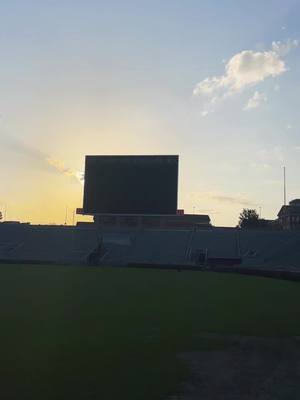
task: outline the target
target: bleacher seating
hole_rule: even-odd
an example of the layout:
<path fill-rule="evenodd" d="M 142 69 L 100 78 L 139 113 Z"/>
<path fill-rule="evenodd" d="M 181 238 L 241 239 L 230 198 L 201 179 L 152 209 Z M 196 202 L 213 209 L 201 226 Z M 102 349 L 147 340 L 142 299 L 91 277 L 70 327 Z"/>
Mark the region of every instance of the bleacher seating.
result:
<path fill-rule="evenodd" d="M 40 261 L 45 262 L 68 263 L 84 263 L 88 255 L 97 244 L 97 230 L 80 228 L 60 226 L 33 226 L 26 224 L 0 224 L 0 260 L 27 262 L 31 261 L 36 262 Z"/>
<path fill-rule="evenodd" d="M 77 227 L 63 226 L 49 226 L 22 224 L 9 224 L 1 223 L 0 228 L 0 261 L 31 262 L 45 262 L 79 264 L 86 264 L 90 255 L 94 252 L 97 257 L 97 264 L 104 265 L 150 264 L 179 265 L 186 265 L 197 264 L 197 255 L 199 261 L 199 256 L 228 259 L 242 259 L 242 266 L 255 268 L 300 270 L 300 232 L 292 231 L 250 230 L 244 230 L 233 228 L 221 228 L 181 230 L 167 229 L 110 229 L 98 231 L 93 225 Z"/>

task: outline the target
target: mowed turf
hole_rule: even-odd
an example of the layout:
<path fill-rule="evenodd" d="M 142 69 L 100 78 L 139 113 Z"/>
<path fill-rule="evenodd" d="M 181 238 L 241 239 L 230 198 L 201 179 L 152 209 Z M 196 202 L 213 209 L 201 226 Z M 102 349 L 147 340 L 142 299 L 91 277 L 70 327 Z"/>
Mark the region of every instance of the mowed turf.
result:
<path fill-rule="evenodd" d="M 300 287 L 299 283 L 226 274 L 109 268 L 0 265 L 0 294 L 1 339 L 0 394 L 2 399 L 58 399 L 151 400 L 167 398 L 168 394 L 175 393 L 178 385 L 188 374 L 176 355 L 183 351 L 214 348 L 224 345 L 219 341 L 208 340 L 204 334 L 208 332 L 279 336 L 300 335 Z"/>

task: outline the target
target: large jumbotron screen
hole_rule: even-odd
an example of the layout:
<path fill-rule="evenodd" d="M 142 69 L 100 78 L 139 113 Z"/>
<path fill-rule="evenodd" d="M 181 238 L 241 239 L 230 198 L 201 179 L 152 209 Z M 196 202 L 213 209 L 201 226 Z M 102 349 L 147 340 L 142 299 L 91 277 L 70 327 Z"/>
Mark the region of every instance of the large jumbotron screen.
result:
<path fill-rule="evenodd" d="M 177 206 L 178 178 L 178 156 L 165 156 L 86 156 L 85 165 L 85 177 L 83 210 L 85 214 L 176 214 Z"/>

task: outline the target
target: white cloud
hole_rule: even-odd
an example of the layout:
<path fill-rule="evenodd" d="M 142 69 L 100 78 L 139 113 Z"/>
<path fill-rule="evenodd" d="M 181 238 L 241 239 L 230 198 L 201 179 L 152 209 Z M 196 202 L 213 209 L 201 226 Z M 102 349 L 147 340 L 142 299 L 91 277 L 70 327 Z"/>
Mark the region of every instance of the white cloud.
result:
<path fill-rule="evenodd" d="M 33 147 L 29 144 L 24 143 L 20 140 L 12 136 L 4 136 L 4 142 L 6 147 L 12 151 L 24 156 L 29 159 L 41 168 L 45 168 L 50 171 L 54 171 L 63 175 L 74 178 L 83 185 L 84 182 L 84 172 L 74 170 L 66 166 L 64 162 L 60 160 L 52 158 L 45 153 Z"/>
<path fill-rule="evenodd" d="M 287 41 L 283 42 L 279 41 L 275 42 L 276 41 L 272 42 L 272 50 L 280 56 L 284 56 L 289 53 L 292 49 L 298 46 L 299 42 L 298 40 L 294 40 L 288 39 Z"/>
<path fill-rule="evenodd" d="M 244 108 L 242 109 L 246 110 L 244 111 L 252 109 L 257 108 L 263 103 L 267 101 L 267 97 L 266 94 L 255 91 L 253 95 L 248 101 Z"/>
<path fill-rule="evenodd" d="M 190 196 L 193 199 L 199 201 L 203 200 L 207 200 L 214 201 L 218 203 L 229 203 L 229 204 L 245 206 L 251 207 L 255 207 L 257 204 L 252 201 L 248 199 L 242 194 L 241 193 L 235 194 L 231 194 L 229 195 L 225 193 L 216 192 L 202 191 L 204 192 L 191 193 Z"/>
<path fill-rule="evenodd" d="M 282 74 L 288 70 L 284 60 L 282 59 L 290 50 L 298 45 L 298 40 L 288 40 L 284 42 L 273 42 L 269 51 L 263 51 L 245 50 L 232 56 L 225 66 L 225 70 L 224 75 L 208 77 L 199 82 L 193 90 L 194 96 L 201 96 L 208 100 L 210 104 L 214 104 L 218 101 L 240 92 L 245 89 L 256 85 L 268 78 L 273 78 Z"/>
<path fill-rule="evenodd" d="M 79 171 L 72 170 L 71 168 L 65 166 L 64 162 L 60 160 L 54 159 L 46 156 L 45 161 L 58 172 L 70 177 L 74 177 L 76 179 L 82 184 L 84 183 L 84 173 Z"/>

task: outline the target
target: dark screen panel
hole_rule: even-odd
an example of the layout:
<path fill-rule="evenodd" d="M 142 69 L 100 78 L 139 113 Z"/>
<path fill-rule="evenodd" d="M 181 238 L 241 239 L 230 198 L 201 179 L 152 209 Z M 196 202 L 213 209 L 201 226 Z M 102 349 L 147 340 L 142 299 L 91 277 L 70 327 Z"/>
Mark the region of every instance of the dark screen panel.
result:
<path fill-rule="evenodd" d="M 176 214 L 177 206 L 178 174 L 178 156 L 86 156 L 85 169 L 84 202 L 84 212 L 88 214 L 106 213 L 111 214 Z"/>

